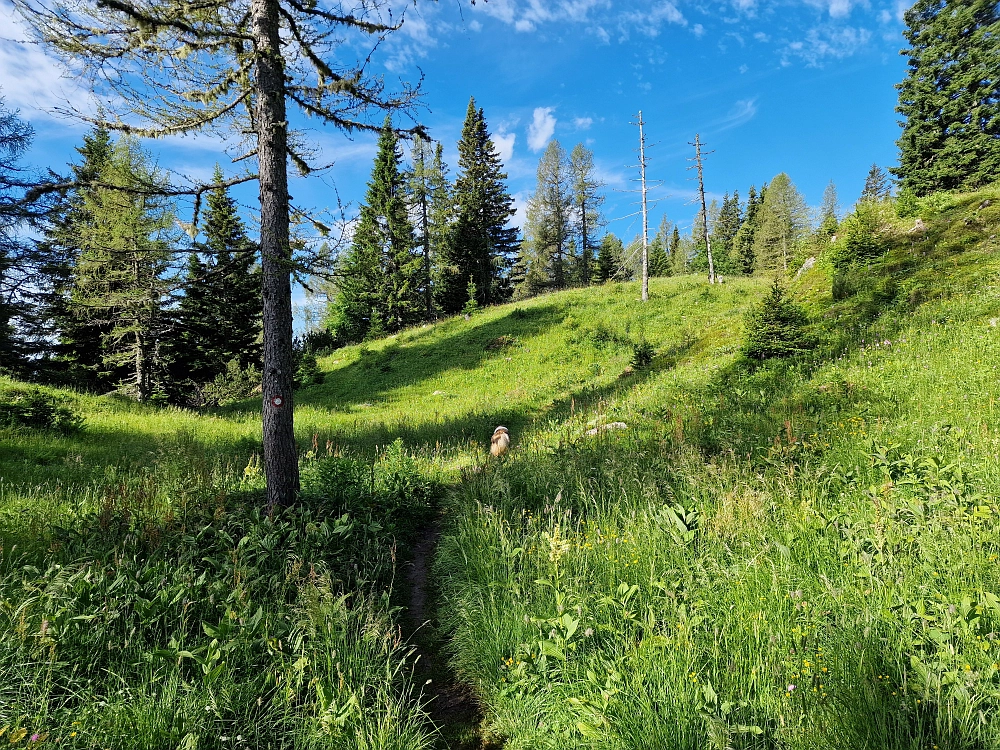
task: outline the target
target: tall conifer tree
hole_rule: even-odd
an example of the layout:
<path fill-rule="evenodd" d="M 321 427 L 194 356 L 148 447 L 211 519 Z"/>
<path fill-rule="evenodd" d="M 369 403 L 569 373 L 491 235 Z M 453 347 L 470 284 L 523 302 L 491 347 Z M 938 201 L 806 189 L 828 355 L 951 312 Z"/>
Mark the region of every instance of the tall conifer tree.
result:
<path fill-rule="evenodd" d="M 682 244 L 679 228 L 675 223 L 671 236 L 669 251 L 672 269 L 672 275 L 682 275 L 687 273 L 687 259 Z"/>
<path fill-rule="evenodd" d="M 648 259 L 648 271 L 650 277 L 662 277 L 672 275 L 673 268 L 670 256 L 670 245 L 671 223 L 664 214 L 657 231 L 649 246 Z"/>
<path fill-rule="evenodd" d="M 724 196 L 717 218 L 713 226 L 713 254 L 717 272 L 727 274 L 737 273 L 740 269 L 735 250 L 735 238 L 742 222 L 742 210 L 738 191 L 734 191 L 731 197 L 727 192 Z"/>
<path fill-rule="evenodd" d="M 600 189 L 605 185 L 596 175 L 592 150 L 586 148 L 582 143 L 578 143 L 570 153 L 569 166 L 572 182 L 573 220 L 576 234 L 579 239 L 578 266 L 577 281 L 583 284 L 589 284 L 591 280 L 593 259 L 595 255 L 597 234 L 601 221 L 601 208 L 605 199 Z"/>
<path fill-rule="evenodd" d="M 756 264 L 755 257 L 755 236 L 760 223 L 762 206 L 767 187 L 766 182 L 759 195 L 753 185 L 749 189 L 746 207 L 741 225 L 733 241 L 733 257 L 736 270 L 744 275 L 752 275 Z"/>
<path fill-rule="evenodd" d="M 919 0 L 905 14 L 906 27 L 904 34 L 910 46 L 901 53 L 909 59 L 907 76 L 897 87 L 900 96 L 897 110 L 903 117 L 903 129 L 897 144 L 900 150 L 899 167 L 892 170 L 904 187 L 919 196 L 938 190 L 974 189 L 1000 178 L 1000 18 L 1000 5 L 994 0 Z"/>
<path fill-rule="evenodd" d="M 563 288 L 567 285 L 567 256 L 572 234 L 571 213 L 574 201 L 573 189 L 573 178 L 566 152 L 557 140 L 551 140 L 539 161 L 536 174 L 536 188 L 528 202 L 525 241 L 522 248 L 528 270 L 527 281 L 531 293 L 537 293 L 542 287 Z"/>
<path fill-rule="evenodd" d="M 261 279 L 256 246 L 249 238 L 235 202 L 223 186 L 209 191 L 204 223 L 204 241 L 196 243 L 194 251 L 189 256 L 184 282 L 184 294 L 174 315 L 171 336 L 163 347 L 172 380 L 179 384 L 186 382 L 205 384 L 226 370 L 228 363 L 235 359 L 241 367 L 260 364 L 261 346 Z M 213 178 L 218 185 L 222 180 L 221 170 L 217 167 Z"/>
<path fill-rule="evenodd" d="M 484 305 L 505 301 L 511 294 L 508 271 L 518 247 L 518 230 L 507 225 L 516 212 L 505 182 L 507 178 L 497 150 L 490 137 L 482 108 L 476 108 L 475 99 L 470 99 L 459 147 L 458 175 L 453 192 L 456 214 L 447 246 L 441 254 L 436 295 L 439 306 L 445 313 L 455 313 L 463 309 L 468 300 L 469 282 L 475 283 L 477 304 Z"/>
<path fill-rule="evenodd" d="M 77 282 L 77 267 L 82 249 L 81 237 L 94 220 L 87 205 L 87 196 L 94 193 L 93 183 L 99 181 L 113 154 L 114 143 L 107 129 L 97 126 L 84 136 L 82 145 L 75 148 L 81 160 L 70 165 L 71 175 L 76 186 L 61 198 L 47 218 L 39 243 L 52 262 L 47 275 L 50 293 L 44 312 L 53 327 L 53 354 L 66 379 L 78 388 L 105 389 L 114 384 L 101 375 L 102 367 L 101 339 L 111 331 L 112 323 L 95 319 L 72 301 L 74 288 Z"/>
<path fill-rule="evenodd" d="M 338 278 L 336 294 L 330 313 L 332 327 L 336 335 L 352 342 L 395 332 L 420 320 L 426 312 L 422 294 L 423 260 L 417 249 L 412 225 L 408 213 L 405 179 L 400 167 L 402 159 L 397 137 L 387 116 L 379 138 L 377 155 L 351 247 L 338 265 Z"/>
<path fill-rule="evenodd" d="M 767 187 L 760 207 L 759 222 L 754 234 L 755 270 L 788 270 L 788 263 L 798 243 L 802 238 L 808 226 L 808 210 L 804 199 L 786 173 L 780 173 L 771 180 Z"/>
<path fill-rule="evenodd" d="M 164 320 L 163 312 L 168 284 L 166 274 L 172 249 L 174 217 L 172 207 L 165 199 L 145 192 L 147 186 L 162 184 L 162 179 L 148 163 L 148 158 L 133 137 L 122 136 L 100 173 L 101 186 L 84 193 L 83 206 L 89 220 L 80 230 L 81 247 L 71 300 L 79 315 L 93 324 L 110 328 L 101 338 L 102 369 L 110 379 L 125 388 L 139 401 L 147 401 L 153 394 L 158 375 L 157 344 Z"/>

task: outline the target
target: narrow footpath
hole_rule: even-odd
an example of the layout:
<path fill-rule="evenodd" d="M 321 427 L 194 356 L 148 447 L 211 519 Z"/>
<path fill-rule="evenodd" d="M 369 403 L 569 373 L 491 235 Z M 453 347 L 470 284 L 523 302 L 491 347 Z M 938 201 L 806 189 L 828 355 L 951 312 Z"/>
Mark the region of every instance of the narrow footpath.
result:
<path fill-rule="evenodd" d="M 461 681 L 451 668 L 445 649 L 445 641 L 439 629 L 436 615 L 437 603 L 437 592 L 433 590 L 431 570 L 435 550 L 441 534 L 441 520 L 438 516 L 419 532 L 407 569 L 407 581 L 409 589 L 407 600 L 407 621 L 410 631 L 409 641 L 413 643 L 419 656 L 414 676 L 421 681 L 431 680 L 423 689 L 429 700 L 427 707 L 430 717 L 441 733 L 441 750 L 498 750 L 503 746 L 482 737 L 483 712 L 472 686 Z"/>

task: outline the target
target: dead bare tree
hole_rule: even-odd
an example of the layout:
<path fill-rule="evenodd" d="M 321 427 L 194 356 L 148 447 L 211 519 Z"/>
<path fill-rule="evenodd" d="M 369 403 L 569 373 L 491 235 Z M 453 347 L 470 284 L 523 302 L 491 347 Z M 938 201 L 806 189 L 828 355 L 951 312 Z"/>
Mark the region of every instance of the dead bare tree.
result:
<path fill-rule="evenodd" d="M 695 141 L 688 143 L 696 148 L 696 157 L 688 160 L 697 162 L 690 169 L 697 169 L 704 239 L 706 244 L 710 283 L 715 283 L 716 277 L 708 227 L 708 218 L 704 187 L 703 170 L 703 157 L 711 152 L 703 152 L 699 134 L 696 134 Z"/>
<path fill-rule="evenodd" d="M 321 4 L 305 0 L 14 0 L 14 5 L 33 30 L 35 40 L 57 53 L 74 76 L 92 83 L 93 89 L 113 112 L 101 122 L 107 128 L 155 138 L 202 131 L 239 134 L 248 145 L 240 159 L 256 159 L 260 206 L 260 246 L 263 276 L 263 448 L 269 508 L 292 502 L 298 492 L 299 480 L 293 422 L 291 273 L 293 269 L 288 184 L 288 160 L 304 175 L 313 170 L 303 145 L 289 128 L 288 109 L 295 109 L 348 133 L 362 130 L 377 131 L 380 122 L 370 114 L 413 106 L 417 92 L 405 84 L 397 94 L 386 93 L 382 80 L 367 75 L 368 57 L 344 68 L 337 51 L 345 49 L 345 35 L 355 34 L 372 40 L 372 49 L 402 23 L 393 19 L 384 0 L 337 1 Z"/>
<path fill-rule="evenodd" d="M 649 294 L 648 289 L 649 274 L 648 265 L 648 218 L 645 147 L 644 123 L 641 109 L 638 114 L 638 123 L 640 138 L 639 152 L 640 156 L 639 167 L 640 171 L 642 211 L 642 232 L 641 295 L 642 301 L 648 301 Z"/>

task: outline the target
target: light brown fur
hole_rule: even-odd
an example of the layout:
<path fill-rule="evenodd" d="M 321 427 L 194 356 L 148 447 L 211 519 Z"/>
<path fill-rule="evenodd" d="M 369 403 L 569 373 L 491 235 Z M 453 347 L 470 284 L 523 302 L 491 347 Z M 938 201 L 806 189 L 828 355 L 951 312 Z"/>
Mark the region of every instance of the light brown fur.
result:
<path fill-rule="evenodd" d="M 509 450 L 510 440 L 509 432 L 506 427 L 498 426 L 492 436 L 491 441 L 490 454 L 496 458 L 502 456 Z"/>

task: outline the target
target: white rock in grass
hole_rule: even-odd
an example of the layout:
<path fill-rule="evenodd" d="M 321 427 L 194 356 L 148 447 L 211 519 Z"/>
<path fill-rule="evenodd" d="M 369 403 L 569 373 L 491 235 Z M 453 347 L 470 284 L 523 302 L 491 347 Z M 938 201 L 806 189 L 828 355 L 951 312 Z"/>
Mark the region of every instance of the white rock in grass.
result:
<path fill-rule="evenodd" d="M 614 422 L 598 426 L 586 431 L 585 435 L 590 436 L 596 436 L 602 431 L 627 429 L 628 425 L 623 422 Z"/>

